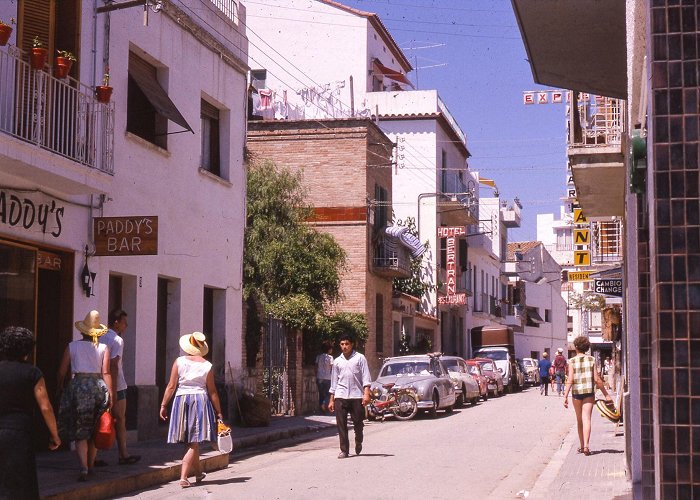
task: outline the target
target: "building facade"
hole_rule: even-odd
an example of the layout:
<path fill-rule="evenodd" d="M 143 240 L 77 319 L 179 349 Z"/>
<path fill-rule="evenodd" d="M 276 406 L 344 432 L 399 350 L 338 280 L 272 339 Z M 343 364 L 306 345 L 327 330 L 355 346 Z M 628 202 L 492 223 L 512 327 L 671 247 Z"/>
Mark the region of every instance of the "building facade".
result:
<path fill-rule="evenodd" d="M 178 338 L 194 329 L 207 333 L 218 381 L 225 385 L 241 366 L 241 281 L 245 195 L 243 149 L 245 137 L 246 45 L 238 14 L 222 11 L 217 1 L 169 2 L 158 11 L 149 9 L 146 24 L 142 8 L 117 10 L 99 9 L 97 3 L 75 0 L 66 2 L 26 0 L 0 4 L 0 18 L 18 20 L 9 46 L 0 47 L 0 245 L 3 254 L 0 293 L 0 325 L 18 324 L 33 329 L 38 340 L 34 361 L 45 373 L 50 394 L 54 394 L 56 369 L 64 346 L 79 335 L 72 323 L 97 308 L 106 324 L 109 309 L 124 308 L 129 316 L 123 364 L 129 388 L 129 429 L 137 429 L 140 440 L 158 436 L 156 414 L 172 362 L 179 355 Z M 29 55 L 35 38 L 51 53 L 67 49 L 77 58 L 67 77 L 57 76 L 58 65 L 53 57 L 33 69 Z M 95 93 L 99 86 L 112 88 L 110 97 Z"/>

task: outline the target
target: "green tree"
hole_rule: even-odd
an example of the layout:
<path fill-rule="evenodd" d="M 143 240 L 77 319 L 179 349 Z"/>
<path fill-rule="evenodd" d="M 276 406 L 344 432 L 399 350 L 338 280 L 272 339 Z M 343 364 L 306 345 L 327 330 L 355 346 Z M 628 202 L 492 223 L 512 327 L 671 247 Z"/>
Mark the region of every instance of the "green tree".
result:
<path fill-rule="evenodd" d="M 249 365 L 257 352 L 259 345 L 259 325 L 266 314 L 272 314 L 290 326 L 304 330 L 315 330 L 319 317 L 323 317 L 325 308 L 338 301 L 340 292 L 341 274 L 346 268 L 346 254 L 331 235 L 319 232 L 306 223 L 313 211 L 306 201 L 306 193 L 301 182 L 302 174 L 278 167 L 268 160 L 249 164 L 247 184 L 247 214 L 243 268 L 244 273 L 243 292 L 248 305 L 248 321 L 246 335 Z"/>

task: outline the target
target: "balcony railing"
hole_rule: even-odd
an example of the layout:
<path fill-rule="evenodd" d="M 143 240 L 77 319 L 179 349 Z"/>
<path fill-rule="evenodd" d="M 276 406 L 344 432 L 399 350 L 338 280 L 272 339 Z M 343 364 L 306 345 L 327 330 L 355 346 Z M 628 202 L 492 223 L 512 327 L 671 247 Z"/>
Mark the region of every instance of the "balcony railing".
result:
<path fill-rule="evenodd" d="M 34 70 L 22 57 L 22 53 L 17 47 L 9 46 L 0 51 L 0 131 L 58 154 L 84 165 L 109 173 L 113 173 L 114 113 L 113 103 L 104 104 L 97 101 L 93 89 L 72 78 L 58 79 L 43 70 Z"/>
<path fill-rule="evenodd" d="M 624 110 L 623 101 L 617 99 L 586 94 L 572 95 L 576 100 L 569 117 L 569 146 L 574 147 L 601 146 L 620 146 L 624 119 Z"/>
<path fill-rule="evenodd" d="M 373 271 L 379 275 L 391 278 L 406 278 L 411 276 L 411 260 L 409 251 L 405 246 L 384 239 L 377 243 L 373 259 Z"/>

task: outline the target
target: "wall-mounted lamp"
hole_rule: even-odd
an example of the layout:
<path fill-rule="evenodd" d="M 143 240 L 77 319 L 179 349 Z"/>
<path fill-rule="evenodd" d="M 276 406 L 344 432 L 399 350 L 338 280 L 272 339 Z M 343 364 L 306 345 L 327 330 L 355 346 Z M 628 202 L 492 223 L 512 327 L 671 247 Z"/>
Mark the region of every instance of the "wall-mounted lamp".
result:
<path fill-rule="evenodd" d="M 96 273 L 90 271 L 88 264 L 88 247 L 86 244 L 85 251 L 85 260 L 83 268 L 81 274 L 81 285 L 86 296 L 89 297 L 94 296 L 93 290 Z"/>

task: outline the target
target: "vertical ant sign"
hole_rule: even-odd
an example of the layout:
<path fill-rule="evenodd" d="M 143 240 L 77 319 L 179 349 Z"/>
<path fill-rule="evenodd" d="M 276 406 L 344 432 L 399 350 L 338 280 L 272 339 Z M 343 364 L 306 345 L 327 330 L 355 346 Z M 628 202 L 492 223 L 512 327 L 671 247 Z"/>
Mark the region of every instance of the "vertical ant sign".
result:
<path fill-rule="evenodd" d="M 447 291 L 446 296 L 438 298 L 439 304 L 444 304 L 459 305 L 466 304 L 466 293 L 457 293 L 457 237 L 466 235 L 465 227 L 459 226 L 457 227 L 438 227 L 438 238 L 446 238 L 446 276 L 447 282 L 446 287 Z"/>

